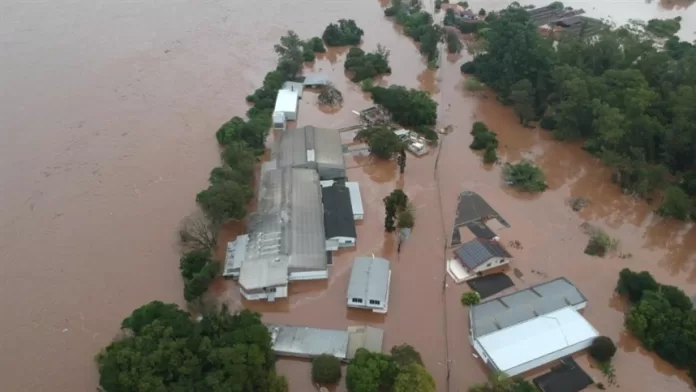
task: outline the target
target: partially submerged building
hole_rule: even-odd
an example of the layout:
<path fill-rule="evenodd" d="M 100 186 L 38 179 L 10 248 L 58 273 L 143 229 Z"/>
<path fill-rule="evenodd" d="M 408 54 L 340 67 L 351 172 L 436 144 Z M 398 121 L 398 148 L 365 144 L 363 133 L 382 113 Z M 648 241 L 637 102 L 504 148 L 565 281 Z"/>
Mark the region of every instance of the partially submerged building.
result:
<path fill-rule="evenodd" d="M 566 278 L 559 278 L 501 297 L 483 302 L 470 308 L 470 342 L 476 352 L 491 370 L 504 372 L 509 378 L 545 365 L 587 348 L 599 334 L 594 328 L 578 311 L 586 307 L 587 301 L 583 294 Z"/>
<path fill-rule="evenodd" d="M 390 262 L 384 258 L 376 257 L 357 257 L 354 261 L 351 269 L 351 273 L 347 291 L 347 305 L 354 308 L 369 309 L 378 313 L 386 313 L 388 309 L 391 275 Z"/>
<path fill-rule="evenodd" d="M 281 135 L 276 153 L 277 155 L 278 167 L 306 168 L 316 170 L 319 174 L 321 180 L 329 180 L 342 179 L 346 177 L 346 170 L 341 139 L 337 130 L 320 128 L 312 126 L 307 126 L 288 130 Z"/>
<path fill-rule="evenodd" d="M 275 325 L 269 324 L 267 327 L 271 335 L 273 349 L 277 355 L 301 358 L 312 358 L 324 354 L 330 354 L 343 361 L 347 361 L 353 358 L 358 349 L 363 348 L 373 352 L 381 353 L 383 349 L 384 330 L 368 326 L 357 326 L 349 327 L 345 330 L 337 330 L 285 325 Z"/>
<path fill-rule="evenodd" d="M 323 215 L 321 200 L 321 190 L 318 173 L 312 170 L 290 168 L 275 169 L 269 163 L 264 168 L 261 178 L 257 211 L 249 217 L 248 232 L 229 244 L 225 262 L 224 276 L 239 278 L 240 291 L 245 298 L 251 300 L 266 299 L 270 301 L 287 296 L 287 286 L 290 281 L 322 279 L 328 278 L 327 258 L 325 249 Z"/>
<path fill-rule="evenodd" d="M 296 121 L 297 119 L 298 102 L 300 94 L 296 91 L 291 89 L 280 89 L 278 92 L 272 117 L 273 121 L 273 129 L 284 130 L 288 121 Z"/>
<path fill-rule="evenodd" d="M 324 225 L 327 251 L 334 251 L 342 248 L 355 247 L 357 236 L 355 222 L 352 208 L 350 192 L 343 182 L 336 182 L 331 186 L 322 187 L 322 199 L 324 215 Z"/>

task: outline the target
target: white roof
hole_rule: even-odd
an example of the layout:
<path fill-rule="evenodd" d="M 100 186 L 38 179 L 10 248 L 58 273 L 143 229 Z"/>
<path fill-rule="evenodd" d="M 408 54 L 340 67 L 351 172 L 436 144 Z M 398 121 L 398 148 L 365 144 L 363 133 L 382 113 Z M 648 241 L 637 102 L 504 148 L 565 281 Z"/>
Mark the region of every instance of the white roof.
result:
<path fill-rule="evenodd" d="M 285 90 L 279 90 L 278 93 L 275 105 L 274 112 L 296 112 L 298 103 L 299 96 L 297 91 Z"/>
<path fill-rule="evenodd" d="M 486 335 L 476 339 L 499 370 L 505 372 L 518 366 L 548 355 L 549 361 L 557 359 L 550 355 L 566 348 L 585 341 L 590 341 L 599 335 L 592 325 L 572 307 L 566 307 L 561 309 L 533 319 Z M 568 356 L 573 353 L 563 353 Z"/>
<path fill-rule="evenodd" d="M 364 213 L 362 200 L 360 191 L 359 182 L 346 182 L 346 186 L 349 190 L 350 197 L 353 214 L 358 215 L 363 215 Z"/>

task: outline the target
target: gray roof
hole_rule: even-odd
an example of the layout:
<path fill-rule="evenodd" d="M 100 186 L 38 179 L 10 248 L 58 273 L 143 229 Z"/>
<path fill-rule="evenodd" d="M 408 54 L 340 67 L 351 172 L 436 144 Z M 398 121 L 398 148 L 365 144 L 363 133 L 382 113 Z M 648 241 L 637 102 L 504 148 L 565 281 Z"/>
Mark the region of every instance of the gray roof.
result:
<path fill-rule="evenodd" d="M 340 330 L 322 329 L 298 326 L 280 325 L 266 325 L 271 334 L 273 350 L 279 355 L 302 357 L 312 357 L 324 354 L 330 354 L 340 359 L 346 359 L 348 354 L 349 332 Z"/>
<path fill-rule="evenodd" d="M 246 249 L 248 244 L 249 236 L 247 235 L 239 235 L 235 240 L 228 243 L 227 246 L 225 260 L 225 266 L 223 276 L 230 276 L 239 274 L 242 262 L 246 257 Z"/>
<path fill-rule="evenodd" d="M 326 268 L 326 260 L 323 215 L 321 204 L 321 189 L 317 172 L 312 170 L 287 168 L 274 170 L 269 168 L 262 175 L 259 190 L 259 198 L 256 212 L 251 215 L 247 225 L 249 237 L 244 259 L 241 264 L 239 283 L 247 290 L 286 284 L 289 270 L 321 270 Z"/>
<path fill-rule="evenodd" d="M 383 347 L 384 331 L 381 329 L 368 326 L 354 326 L 352 327 L 348 327 L 349 336 L 347 358 L 352 359 L 359 348 L 364 348 L 372 352 L 382 353 Z"/>
<path fill-rule="evenodd" d="M 587 302 L 583 294 L 569 281 L 565 278 L 559 278 L 501 297 L 483 302 L 470 308 L 470 315 L 473 337 L 480 337 L 496 331 L 501 330 L 569 306 L 575 306 Z"/>
<path fill-rule="evenodd" d="M 330 83 L 330 79 L 325 75 L 316 73 L 309 73 L 304 76 L 304 80 L 303 83 L 305 86 L 311 86 L 326 85 Z"/>
<path fill-rule="evenodd" d="M 304 84 L 299 82 L 288 81 L 283 84 L 282 89 L 289 90 L 297 92 L 299 97 L 301 98 L 302 96 L 303 90 L 304 88 Z"/>
<path fill-rule="evenodd" d="M 470 269 L 474 269 L 485 263 L 492 258 L 497 257 L 509 258 L 513 257 L 496 241 L 492 241 L 478 238 L 461 245 L 455 252 L 458 257 L 463 264 Z"/>
<path fill-rule="evenodd" d="M 361 298 L 366 302 L 371 299 L 380 301 L 385 304 L 388 298 L 388 284 L 390 269 L 390 262 L 384 258 L 374 257 L 357 257 L 352 265 L 350 278 L 347 293 L 347 298 Z"/>
<path fill-rule="evenodd" d="M 318 128 L 311 126 L 306 126 L 301 128 L 289 129 L 282 133 L 276 152 L 279 167 L 302 167 L 316 169 L 324 180 L 323 171 L 336 171 L 340 174 L 328 179 L 345 177 L 345 164 L 341 139 L 338 130 Z"/>

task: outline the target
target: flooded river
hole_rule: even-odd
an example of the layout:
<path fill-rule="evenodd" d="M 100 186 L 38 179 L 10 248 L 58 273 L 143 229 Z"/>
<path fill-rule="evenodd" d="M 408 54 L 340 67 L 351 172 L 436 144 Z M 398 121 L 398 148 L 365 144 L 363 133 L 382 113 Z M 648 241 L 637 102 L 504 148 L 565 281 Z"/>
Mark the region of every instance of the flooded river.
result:
<path fill-rule="evenodd" d="M 696 291 L 696 271 L 693 266 L 696 238 L 691 226 L 660 220 L 645 203 L 624 196 L 609 182 L 606 170 L 576 146 L 554 142 L 545 132 L 519 128 L 513 115 L 491 97 L 474 97 L 462 92 L 458 62 L 445 62 L 438 73 L 427 71 L 413 43 L 382 17 L 378 0 L 343 0 L 330 2 L 271 0 L 260 13 L 255 2 L 210 0 L 25 2 L 6 0 L 0 4 L 0 92 L 0 128 L 4 141 L 0 146 L 0 307 L 4 316 L 0 331 L 2 391 L 93 391 L 98 381 L 92 357 L 116 335 L 120 321 L 136 307 L 153 299 L 182 303 L 175 230 L 181 218 L 193 210 L 195 194 L 204 187 L 209 171 L 218 161 L 214 132 L 223 121 L 246 110 L 245 99 L 275 62 L 272 46 L 288 28 L 305 37 L 319 35 L 326 24 L 341 17 L 355 19 L 366 32 L 364 48 L 372 51 L 379 42 L 390 50 L 394 73 L 384 81 L 432 91 L 441 104 L 440 124 L 453 124 L 454 132 L 443 139 L 439 161 L 436 152 L 419 159 L 409 157 L 405 176 L 399 176 L 394 164 L 377 164 L 362 156 L 348 157 L 350 179 L 362 182 L 366 219 L 358 226 L 358 249 L 338 255 L 329 282 L 295 285 L 290 300 L 271 305 L 241 303 L 233 286 L 219 288 L 230 302 L 264 311 L 267 320 L 339 328 L 358 323 L 379 325 L 386 329 L 386 347 L 408 341 L 420 350 L 441 391 L 460 391 L 486 377 L 467 344 L 468 319 L 457 298 L 463 289 L 444 279 L 445 240 L 459 191 L 477 190 L 513 225 L 500 238 L 521 241 L 522 249 L 511 250 L 522 277 L 514 279 L 518 288 L 561 275 L 569 277 L 590 298 L 586 314 L 600 332 L 618 340 L 622 348 L 615 362 L 619 385 L 627 391 L 689 391 L 688 384 L 667 365 L 643 353 L 634 340 L 622 334 L 621 306 L 611 296 L 618 271 L 625 266 L 650 270 L 660 281 L 684 287 L 690 295 Z M 546 171 L 552 189 L 535 198 L 518 194 L 501 185 L 499 167 L 483 168 L 480 157 L 468 150 L 470 124 L 479 118 L 499 134 L 503 160 L 533 157 Z M 352 257 L 374 253 L 392 259 L 394 272 L 389 315 L 379 317 L 346 310 L 343 300 Z M 303 97 L 299 125 L 338 127 L 353 124 L 351 111 L 369 106 L 368 98 L 343 76 L 342 51 L 332 51 L 313 68 L 329 74 L 345 95 L 345 109 L 333 114 L 317 110 L 312 93 Z M 621 19 L 683 16 L 681 37 L 691 40 L 696 29 L 696 9 L 687 2 L 576 2 L 565 2 L 592 15 Z M 404 187 L 416 208 L 416 228 L 399 255 L 392 237 L 383 235 L 381 198 L 397 187 Z M 634 255 L 629 259 L 594 259 L 581 253 L 587 240 L 579 226 L 589 220 L 621 241 L 621 251 Z M 278 368 L 290 377 L 292 391 L 310 391 L 307 363 L 282 360 Z M 578 215 L 565 204 L 568 197 L 588 197 L 592 203 Z M 494 9 L 504 1 L 469 1 L 474 8 Z"/>

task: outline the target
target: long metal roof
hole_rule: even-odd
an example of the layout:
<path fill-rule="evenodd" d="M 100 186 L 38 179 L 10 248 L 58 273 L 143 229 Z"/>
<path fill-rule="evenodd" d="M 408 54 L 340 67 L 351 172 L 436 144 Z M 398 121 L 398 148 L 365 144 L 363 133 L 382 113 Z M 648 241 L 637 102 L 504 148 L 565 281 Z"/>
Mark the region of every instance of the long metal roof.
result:
<path fill-rule="evenodd" d="M 568 280 L 563 277 L 525 289 L 508 295 L 483 302 L 470 308 L 470 317 L 473 337 L 480 337 L 496 331 L 501 330 L 569 306 L 575 306 L 587 302 L 583 294 Z"/>
<path fill-rule="evenodd" d="M 496 257 L 509 258 L 513 257 L 496 241 L 477 238 L 461 245 L 455 252 L 463 264 L 470 269 L 474 269 L 485 263 L 492 258 Z"/>
<path fill-rule="evenodd" d="M 240 261 L 226 261 L 226 266 L 240 264 L 239 283 L 247 290 L 286 284 L 289 270 L 323 270 L 327 267 L 321 198 L 321 190 L 317 173 L 313 170 L 288 168 L 274 169 L 270 166 L 266 166 L 261 178 L 257 211 L 251 215 L 248 224 L 248 239 L 245 252 L 234 252 L 245 257 Z"/>
<path fill-rule="evenodd" d="M 347 293 L 347 298 L 362 298 L 366 304 L 370 300 L 379 300 L 383 304 L 387 302 L 388 296 L 388 287 L 390 268 L 390 262 L 384 258 L 374 257 L 357 257 L 352 265 L 350 278 Z"/>
<path fill-rule="evenodd" d="M 317 128 L 313 126 L 307 126 L 299 128 L 286 130 L 281 135 L 276 152 L 279 167 L 302 167 L 313 168 L 321 173 L 324 170 L 335 170 L 341 172 L 345 177 L 345 164 L 340 136 L 337 130 L 331 129 Z"/>

